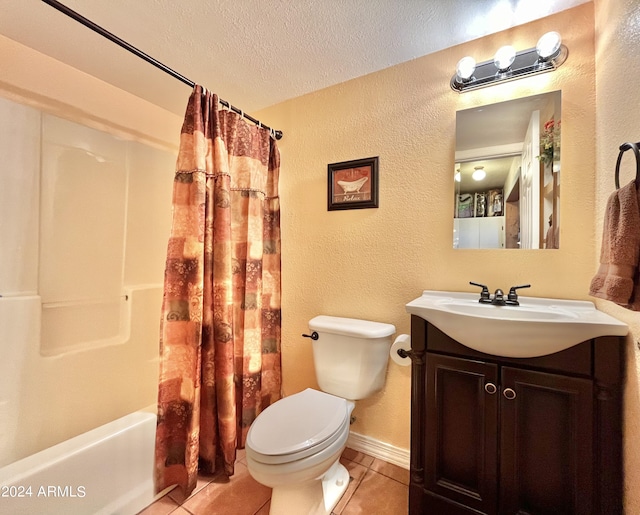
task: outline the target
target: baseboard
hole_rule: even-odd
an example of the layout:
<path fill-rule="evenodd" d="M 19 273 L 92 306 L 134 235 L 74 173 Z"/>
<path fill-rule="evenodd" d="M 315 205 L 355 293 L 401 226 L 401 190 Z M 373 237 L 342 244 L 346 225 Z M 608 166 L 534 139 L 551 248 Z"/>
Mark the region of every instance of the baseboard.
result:
<path fill-rule="evenodd" d="M 352 449 L 393 464 L 403 468 L 409 470 L 410 466 L 410 455 L 409 450 L 396 447 L 387 443 L 375 439 L 370 437 L 351 432 L 348 437 L 347 446 Z"/>

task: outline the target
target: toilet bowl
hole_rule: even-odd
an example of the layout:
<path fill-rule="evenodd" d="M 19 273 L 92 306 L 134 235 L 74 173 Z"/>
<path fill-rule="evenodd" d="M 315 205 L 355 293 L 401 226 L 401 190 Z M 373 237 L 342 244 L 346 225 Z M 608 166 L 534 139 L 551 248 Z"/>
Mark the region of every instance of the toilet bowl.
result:
<path fill-rule="evenodd" d="M 284 398 L 264 410 L 252 425 L 247 436 L 245 449 L 248 469 L 256 481 L 272 489 L 270 514 L 323 514 L 331 512 L 348 486 L 349 475 L 345 467 L 339 463 L 339 459 L 346 446 L 349 431 L 350 417 L 354 403 L 330 394 L 307 388 L 302 392 Z"/>
<path fill-rule="evenodd" d="M 337 317 L 317 316 L 308 323 L 314 333 L 313 340 L 314 367 L 321 391 L 310 388 L 277 401 L 259 414 L 249 429 L 245 445 L 248 470 L 254 479 L 264 485 L 272 488 L 270 515 L 329 515 L 349 485 L 349 473 L 339 460 L 348 440 L 351 415 L 355 405 L 353 401 L 369 396 L 383 387 L 391 342 L 395 329 L 394 325 Z"/>

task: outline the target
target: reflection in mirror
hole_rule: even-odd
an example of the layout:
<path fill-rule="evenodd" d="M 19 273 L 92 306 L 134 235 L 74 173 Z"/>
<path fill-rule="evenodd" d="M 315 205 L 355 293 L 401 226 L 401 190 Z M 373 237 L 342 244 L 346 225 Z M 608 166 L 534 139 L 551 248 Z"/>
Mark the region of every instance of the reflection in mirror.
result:
<path fill-rule="evenodd" d="M 456 164 L 452 172 L 455 190 L 453 248 L 559 249 L 560 205 L 560 154 L 561 92 L 557 91 L 456 112 Z"/>

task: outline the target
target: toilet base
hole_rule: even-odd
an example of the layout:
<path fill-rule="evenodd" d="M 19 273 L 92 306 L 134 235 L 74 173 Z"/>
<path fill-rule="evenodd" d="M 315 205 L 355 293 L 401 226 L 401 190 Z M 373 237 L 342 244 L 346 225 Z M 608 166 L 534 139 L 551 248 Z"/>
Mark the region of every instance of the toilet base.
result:
<path fill-rule="evenodd" d="M 299 484 L 278 486 L 273 488 L 269 515 L 329 515 L 348 487 L 350 478 L 347 469 L 340 463 L 338 458 L 321 479 Z"/>

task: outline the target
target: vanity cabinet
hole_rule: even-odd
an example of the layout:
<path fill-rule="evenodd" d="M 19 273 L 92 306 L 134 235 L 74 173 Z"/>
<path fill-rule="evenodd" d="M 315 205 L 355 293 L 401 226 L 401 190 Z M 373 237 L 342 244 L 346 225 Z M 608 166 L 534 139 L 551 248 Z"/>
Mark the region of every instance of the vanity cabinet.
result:
<path fill-rule="evenodd" d="M 528 359 L 505 358 L 480 353 L 458 343 L 418 316 L 412 314 L 412 410 L 410 514 L 462 515 L 467 514 L 552 514 L 609 515 L 622 513 L 621 458 L 621 387 L 623 339 L 616 337 L 597 338 L 552 355 Z"/>

